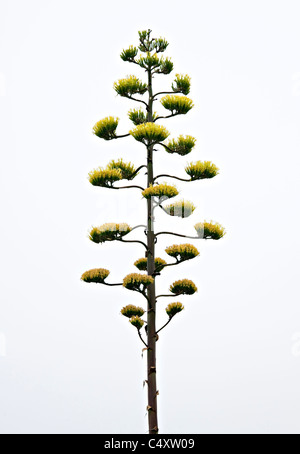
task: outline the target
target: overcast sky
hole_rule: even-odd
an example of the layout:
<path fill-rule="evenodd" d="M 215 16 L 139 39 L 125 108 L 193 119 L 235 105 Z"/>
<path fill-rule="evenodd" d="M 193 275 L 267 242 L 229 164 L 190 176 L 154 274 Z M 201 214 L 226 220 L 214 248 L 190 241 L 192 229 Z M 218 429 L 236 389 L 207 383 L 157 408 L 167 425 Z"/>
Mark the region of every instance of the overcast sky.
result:
<path fill-rule="evenodd" d="M 127 133 L 130 123 L 126 116 L 133 103 L 114 94 L 113 81 L 132 73 L 144 78 L 143 70 L 118 58 L 122 49 L 137 42 L 137 30 L 149 29 L 171 42 L 167 52 L 175 63 L 174 73 L 155 80 L 156 87 L 169 90 L 175 73 L 188 73 L 192 78 L 191 97 L 196 105 L 191 113 L 164 122 L 173 137 L 188 133 L 198 138 L 196 150 L 187 157 L 172 156 L 159 149 L 155 155 L 155 170 L 184 176 L 186 162 L 211 159 L 220 169 L 220 175 L 213 180 L 177 185 L 181 197 L 193 201 L 198 208 L 190 219 L 177 221 L 162 213 L 157 215 L 157 229 L 166 228 L 192 235 L 194 224 L 205 219 L 217 221 L 226 227 L 227 235 L 222 241 L 194 241 L 201 254 L 198 259 L 165 271 L 157 286 L 164 294 L 175 279 L 192 278 L 200 290 L 196 295 L 179 299 L 186 308 L 161 335 L 158 348 L 159 425 L 162 433 L 300 433 L 300 375 L 299 236 L 300 96 L 299 1 L 201 1 L 104 2 L 97 0 L 52 0 L 0 0 L 0 88 L 1 212 L 0 235 L 1 248 L 0 359 L 0 433 L 147 433 L 146 392 L 142 385 L 146 376 L 145 361 L 141 357 L 142 346 L 133 328 L 119 312 L 124 305 L 145 303 L 138 295 L 121 288 L 87 285 L 80 282 L 82 272 L 99 266 L 111 270 L 110 282 L 120 282 L 126 274 L 136 271 L 132 263 L 144 254 L 140 245 L 93 244 L 86 237 L 91 226 L 110 222 L 145 223 L 145 205 L 138 190 L 114 191 L 92 187 L 86 179 L 89 171 L 120 156 L 139 165 L 145 163 L 145 148 L 130 138 L 106 143 L 91 134 L 94 123 L 107 115 L 120 116 L 120 131 Z M 164 236 L 158 243 L 158 255 L 166 259 L 165 247 L 178 241 Z M 166 321 L 164 309 L 171 299 L 160 300 L 159 324 Z M 144 184 L 143 174 L 136 180 Z"/>

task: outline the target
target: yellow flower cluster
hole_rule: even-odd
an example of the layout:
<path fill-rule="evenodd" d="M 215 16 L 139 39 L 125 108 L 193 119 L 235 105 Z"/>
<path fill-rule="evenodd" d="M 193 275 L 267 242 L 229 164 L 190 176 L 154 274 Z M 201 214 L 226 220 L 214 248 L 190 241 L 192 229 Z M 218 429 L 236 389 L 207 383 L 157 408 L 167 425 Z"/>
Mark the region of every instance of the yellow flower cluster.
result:
<path fill-rule="evenodd" d="M 149 285 L 154 283 L 154 279 L 150 276 L 145 274 L 132 273 L 125 277 L 123 281 L 123 286 L 128 289 L 131 290 L 141 291 L 141 286 L 143 286 L 143 290 Z"/>
<path fill-rule="evenodd" d="M 171 216 L 181 217 L 182 218 L 186 218 L 192 215 L 196 208 L 192 202 L 181 200 L 183 201 L 178 201 L 172 204 L 168 205 L 164 207 L 164 211 Z"/>
<path fill-rule="evenodd" d="M 95 186 L 111 188 L 114 182 L 124 179 L 130 180 L 134 178 L 137 174 L 135 173 L 136 169 L 131 163 L 125 163 L 121 158 L 117 161 L 111 161 L 105 169 L 101 168 L 96 169 L 89 173 L 89 180 L 92 185 Z"/>
<path fill-rule="evenodd" d="M 136 169 L 134 165 L 131 162 L 127 163 L 122 160 L 124 159 L 120 159 L 116 161 L 112 160 L 107 166 L 107 170 L 117 170 L 121 172 L 122 178 L 123 179 L 131 180 L 132 179 L 132 175 L 136 176 Z"/>
<path fill-rule="evenodd" d="M 176 187 L 163 183 L 165 184 L 154 185 L 156 186 L 151 186 L 143 191 L 142 194 L 144 198 L 149 199 L 152 197 L 164 198 L 169 199 L 177 196 L 179 193 Z"/>
<path fill-rule="evenodd" d="M 187 279 L 183 279 L 175 282 L 171 285 L 170 290 L 173 294 L 177 295 L 181 294 L 190 295 L 194 294 L 198 290 L 196 286 L 193 282 L 193 281 Z"/>
<path fill-rule="evenodd" d="M 131 228 L 128 224 L 124 223 L 118 224 L 112 223 L 108 223 L 98 227 L 94 227 L 91 231 L 89 236 L 90 240 L 98 244 L 108 241 L 120 240 L 124 236 L 131 232 Z"/>
<path fill-rule="evenodd" d="M 97 169 L 96 169 L 89 173 L 89 181 L 93 186 L 108 187 L 112 187 L 113 183 L 122 179 L 122 174 L 120 170 L 118 169 L 111 170 L 101 168 Z"/>
<path fill-rule="evenodd" d="M 114 88 L 117 93 L 121 96 L 129 97 L 133 95 L 134 94 L 144 94 L 147 90 L 147 84 L 144 84 L 140 79 L 133 75 L 131 75 L 126 78 L 121 79 L 117 82 L 114 83 Z"/>
<path fill-rule="evenodd" d="M 179 261 L 183 261 L 192 259 L 198 256 L 199 252 L 195 246 L 191 244 L 183 244 L 179 245 L 174 245 L 167 248 L 166 248 L 165 252 L 170 256 L 175 258 Z"/>
<path fill-rule="evenodd" d="M 116 118 L 111 116 L 103 119 L 96 123 L 93 129 L 94 134 L 100 138 L 102 138 L 105 140 L 110 140 L 115 138 L 116 136 L 116 130 L 119 122 L 119 118 Z"/>
<path fill-rule="evenodd" d="M 134 326 L 139 330 L 141 330 L 144 325 L 144 322 L 140 317 L 136 316 L 135 316 L 130 319 L 130 323 Z"/>
<path fill-rule="evenodd" d="M 196 224 L 195 227 L 197 233 L 200 238 L 218 240 L 222 238 L 226 234 L 225 230 L 226 229 L 219 224 L 219 223 L 208 222 L 204 221 L 206 222 Z"/>
<path fill-rule="evenodd" d="M 148 122 L 149 123 L 140 124 L 134 129 L 129 132 L 136 140 L 143 143 L 147 145 L 158 143 L 164 141 L 169 135 L 169 133 L 165 127 L 161 125 L 158 125 L 154 123 Z"/>
<path fill-rule="evenodd" d="M 167 306 L 166 311 L 167 315 L 171 318 L 175 316 L 175 315 L 183 310 L 184 310 L 184 305 L 183 307 L 182 303 L 177 302 L 175 303 L 171 303 Z"/>
<path fill-rule="evenodd" d="M 167 147 L 166 151 L 170 153 L 176 153 L 182 156 L 184 156 L 190 153 L 194 147 L 196 143 L 196 139 L 193 137 L 188 135 L 184 137 L 182 134 L 181 136 L 179 136 L 177 140 L 175 139 L 170 140 L 167 144 L 168 149 Z"/>
<path fill-rule="evenodd" d="M 142 258 L 138 260 L 133 264 L 141 271 L 147 271 L 147 258 Z M 156 271 L 161 271 L 167 264 L 163 259 L 159 258 L 155 258 L 155 267 Z"/>
<path fill-rule="evenodd" d="M 109 276 L 110 273 L 111 272 L 105 269 L 93 269 L 91 270 L 86 272 L 82 275 L 81 280 L 87 283 L 103 283 L 105 279 Z"/>
<path fill-rule="evenodd" d="M 189 112 L 194 106 L 193 101 L 185 96 L 173 95 L 167 95 L 161 99 L 161 104 L 168 110 L 172 111 L 172 113 L 181 114 L 185 114 Z"/>
<path fill-rule="evenodd" d="M 191 177 L 191 180 L 195 180 L 206 179 L 212 178 L 218 175 L 219 171 L 218 167 L 216 165 L 209 161 L 198 161 L 194 163 L 190 163 L 185 169 L 186 173 Z"/>
<path fill-rule="evenodd" d="M 121 310 L 121 314 L 126 317 L 131 318 L 134 316 L 138 316 L 139 317 L 143 316 L 145 312 L 143 308 L 134 306 L 135 305 L 128 305 Z"/>

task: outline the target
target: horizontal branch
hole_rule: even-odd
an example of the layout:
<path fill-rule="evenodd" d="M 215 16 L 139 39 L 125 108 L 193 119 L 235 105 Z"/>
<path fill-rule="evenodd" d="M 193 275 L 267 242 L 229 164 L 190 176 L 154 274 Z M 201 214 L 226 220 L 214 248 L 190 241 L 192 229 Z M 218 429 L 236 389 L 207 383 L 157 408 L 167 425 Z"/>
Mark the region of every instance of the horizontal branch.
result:
<path fill-rule="evenodd" d="M 153 96 L 153 101 L 155 97 L 161 95 L 174 94 L 177 92 L 171 91 L 167 92 L 159 92 L 154 95 Z"/>
<path fill-rule="evenodd" d="M 130 136 L 129 132 L 128 134 L 121 135 L 113 137 L 113 139 L 116 139 L 128 137 Z"/>
<path fill-rule="evenodd" d="M 112 186 L 108 188 L 111 189 L 118 190 L 125 189 L 129 189 L 133 188 L 142 190 L 143 192 L 145 189 L 143 187 L 135 185 L 131 185 L 127 186 L 119 187 Z"/>
<path fill-rule="evenodd" d="M 179 177 L 167 174 L 163 174 L 156 176 L 154 179 L 155 182 L 158 178 L 166 177 L 175 179 L 181 181 L 185 182 L 189 182 L 194 181 L 190 179 L 188 180 L 189 179 L 184 179 Z"/>
<path fill-rule="evenodd" d="M 171 264 L 167 264 L 162 266 L 157 266 L 159 267 L 155 268 L 154 272 L 152 276 L 154 277 L 156 276 L 160 276 L 162 271 L 166 268 L 172 266 L 178 265 L 183 262 L 179 262 L 179 261 Z"/>
<path fill-rule="evenodd" d="M 159 299 L 157 298 L 173 297 L 174 298 L 178 296 L 183 295 L 183 294 L 181 291 L 180 293 L 172 294 L 164 295 L 160 295 L 155 298 Z"/>
<path fill-rule="evenodd" d="M 182 114 L 177 112 L 178 113 L 173 114 L 173 113 L 167 116 L 161 116 L 157 117 L 154 121 L 155 122 L 161 119 L 166 119 L 174 117 L 179 115 L 183 115 Z"/>
<path fill-rule="evenodd" d="M 177 261 L 173 263 L 167 264 L 163 266 L 163 269 L 168 267 L 175 266 L 176 266 L 184 262 L 185 260 L 183 261 Z"/>
<path fill-rule="evenodd" d="M 155 235 L 155 237 L 156 237 L 160 235 L 171 235 L 183 238 L 194 239 L 202 239 L 201 237 L 197 236 L 196 237 L 183 235 L 184 234 L 179 234 L 171 232 L 160 232 Z"/>
<path fill-rule="evenodd" d="M 123 286 L 123 283 L 112 284 L 105 282 L 103 282 L 103 285 L 110 286 Z"/>
<path fill-rule="evenodd" d="M 168 146 L 163 143 L 160 142 L 156 145 L 161 145 L 162 146 L 168 151 L 171 153 L 174 153 L 174 150 L 170 149 Z"/>

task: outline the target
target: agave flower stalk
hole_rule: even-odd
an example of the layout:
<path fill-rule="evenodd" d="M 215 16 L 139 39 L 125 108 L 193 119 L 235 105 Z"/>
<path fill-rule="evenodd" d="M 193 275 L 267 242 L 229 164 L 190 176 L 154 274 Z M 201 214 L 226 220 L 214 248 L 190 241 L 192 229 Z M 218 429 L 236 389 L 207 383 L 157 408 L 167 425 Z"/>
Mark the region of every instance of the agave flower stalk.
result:
<path fill-rule="evenodd" d="M 162 203 L 177 196 L 179 192 L 177 187 L 168 183 L 161 182 L 161 177 L 174 178 L 183 182 L 189 182 L 214 178 L 220 170 L 210 161 L 196 161 L 189 164 L 184 169 L 189 178 L 183 178 L 168 174 L 154 175 L 154 151 L 165 151 L 171 155 L 185 156 L 193 151 L 196 145 L 196 138 L 190 135 L 180 135 L 175 139 L 168 139 L 171 133 L 163 124 L 157 124 L 158 120 L 186 114 L 194 107 L 193 101 L 187 97 L 191 88 L 191 80 L 188 75 L 176 74 L 174 82 L 166 91 L 155 93 L 153 88 L 154 76 L 172 73 L 174 65 L 171 59 L 162 55 L 168 47 L 168 42 L 163 38 L 153 38 L 150 30 L 140 31 L 138 45 L 125 48 L 121 54 L 121 59 L 125 62 L 137 65 L 145 71 L 147 79 L 143 81 L 133 74 L 114 83 L 114 89 L 119 96 L 143 104 L 140 108 L 130 108 L 128 115 L 133 124 L 132 129 L 118 136 L 119 118 L 112 116 L 103 119 L 96 123 L 93 132 L 97 137 L 109 141 L 114 139 L 127 138 L 138 141 L 145 149 L 145 162 L 138 166 L 122 159 L 113 160 L 105 167 L 97 168 L 89 174 L 89 181 L 95 187 L 110 189 L 121 189 L 134 188 L 139 190 L 146 206 L 147 221 L 145 226 L 130 227 L 127 223 L 106 223 L 99 227 L 93 227 L 89 233 L 89 238 L 93 243 L 98 244 L 114 241 L 138 244 L 144 248 L 145 256 L 136 260 L 133 265 L 142 273 L 131 273 L 126 275 L 121 282 L 116 284 L 107 282 L 110 272 L 104 268 L 93 269 L 82 274 L 82 281 L 88 283 L 122 287 L 130 291 L 136 292 L 144 298 L 145 307 L 129 304 L 120 309 L 121 313 L 136 330 L 147 356 L 147 379 L 148 403 L 147 407 L 149 435 L 159 433 L 158 414 L 157 366 L 156 360 L 158 336 L 184 308 L 181 302 L 176 301 L 178 296 L 190 296 L 199 292 L 196 284 L 189 279 L 178 279 L 168 286 L 170 294 L 157 295 L 156 282 L 167 268 L 199 257 L 200 253 L 194 245 L 188 243 L 171 245 L 165 249 L 166 256 L 176 260 L 169 263 L 164 258 L 156 257 L 157 244 L 160 235 L 172 235 L 184 239 L 188 238 L 209 240 L 220 240 L 225 234 L 225 230 L 219 223 L 204 221 L 195 224 L 196 236 L 173 232 L 156 231 L 154 220 L 154 207 L 160 207 L 172 217 L 188 218 L 197 210 L 192 202 L 183 200 L 164 205 Z M 143 187 L 136 185 L 121 187 L 114 185 L 124 180 L 132 181 L 144 167 L 147 171 L 147 179 Z M 169 320 L 161 327 L 157 329 L 157 313 L 160 308 L 160 299 L 175 298 L 164 310 Z M 133 231 L 139 227 L 145 228 L 146 242 L 130 239 Z M 161 94 L 160 105 L 171 113 L 166 116 L 157 114 L 153 109 Z"/>

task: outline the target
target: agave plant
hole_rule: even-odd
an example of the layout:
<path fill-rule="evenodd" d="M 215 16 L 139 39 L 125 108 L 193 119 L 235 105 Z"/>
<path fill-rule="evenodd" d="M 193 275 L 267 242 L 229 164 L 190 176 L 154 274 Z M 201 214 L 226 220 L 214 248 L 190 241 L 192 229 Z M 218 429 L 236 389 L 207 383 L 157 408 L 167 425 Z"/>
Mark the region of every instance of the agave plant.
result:
<path fill-rule="evenodd" d="M 122 189 L 133 188 L 138 189 L 145 204 L 147 216 L 145 225 L 131 227 L 126 223 L 108 223 L 91 229 L 89 236 L 90 240 L 97 244 L 114 241 L 122 243 L 136 243 L 144 249 L 145 256 L 135 261 L 134 265 L 141 273 L 130 273 L 119 283 L 109 283 L 110 272 L 103 268 L 90 270 L 82 275 L 82 282 L 114 286 L 119 286 L 139 294 L 144 299 L 145 307 L 128 304 L 121 309 L 121 313 L 136 330 L 146 352 L 147 359 L 148 417 L 149 434 L 157 434 L 159 430 L 158 421 L 158 400 L 156 358 L 156 346 L 159 339 L 158 334 L 185 308 L 181 302 L 176 301 L 179 296 L 184 297 L 196 294 L 198 289 L 195 283 L 189 279 L 177 279 L 169 286 L 169 293 L 158 295 L 156 288 L 157 281 L 169 267 L 173 267 L 199 257 L 200 253 L 194 245 L 189 243 L 170 245 L 165 249 L 166 259 L 156 256 L 159 241 L 162 235 L 167 236 L 172 235 L 180 238 L 198 240 L 205 239 L 220 240 L 225 234 L 225 230 L 219 223 L 203 221 L 195 224 L 196 236 L 158 230 L 154 222 L 155 210 L 159 208 L 172 217 L 187 218 L 193 215 L 196 208 L 192 202 L 184 200 L 177 201 L 164 205 L 164 201 L 175 198 L 180 192 L 177 187 L 167 182 L 161 182 L 161 178 L 172 179 L 189 182 L 216 177 L 220 170 L 210 161 L 195 161 L 184 167 L 189 179 L 167 173 L 155 175 L 154 170 L 155 158 L 163 149 L 170 154 L 177 154 L 179 158 L 193 152 L 196 146 L 196 138 L 190 135 L 180 135 L 170 140 L 170 131 L 158 121 L 188 113 L 194 106 L 193 101 L 187 97 L 191 89 L 191 78 L 184 74 L 177 74 L 171 86 L 164 91 L 155 93 L 153 81 L 158 75 L 167 75 L 173 71 L 174 65 L 170 57 L 162 55 L 168 49 L 168 42 L 163 38 L 154 38 L 150 29 L 139 32 L 138 45 L 125 48 L 121 53 L 121 59 L 125 62 L 139 66 L 147 76 L 145 82 L 133 74 L 115 82 L 114 89 L 118 96 L 140 103 L 139 108 L 134 107 L 128 111 L 128 116 L 133 125 L 132 129 L 121 134 L 116 133 L 119 126 L 119 118 L 111 116 L 98 121 L 92 130 L 96 136 L 107 141 L 124 138 L 133 139 L 143 145 L 146 157 L 139 166 L 121 159 L 113 160 L 105 167 L 97 168 L 89 174 L 89 181 L 93 186 L 111 189 Z M 165 308 L 168 320 L 161 328 L 157 329 L 157 314 L 161 306 L 159 299 L 170 298 L 176 299 Z M 120 186 L 123 180 L 133 180 L 145 167 L 147 179 L 143 187 L 138 185 Z M 143 227 L 147 239 L 145 242 L 135 239 L 127 239 L 137 227 Z M 167 115 L 156 113 L 154 107 L 156 102 L 167 111 Z M 138 159 L 142 160 L 144 154 L 140 153 Z M 168 257 L 174 260 L 168 261 Z"/>

